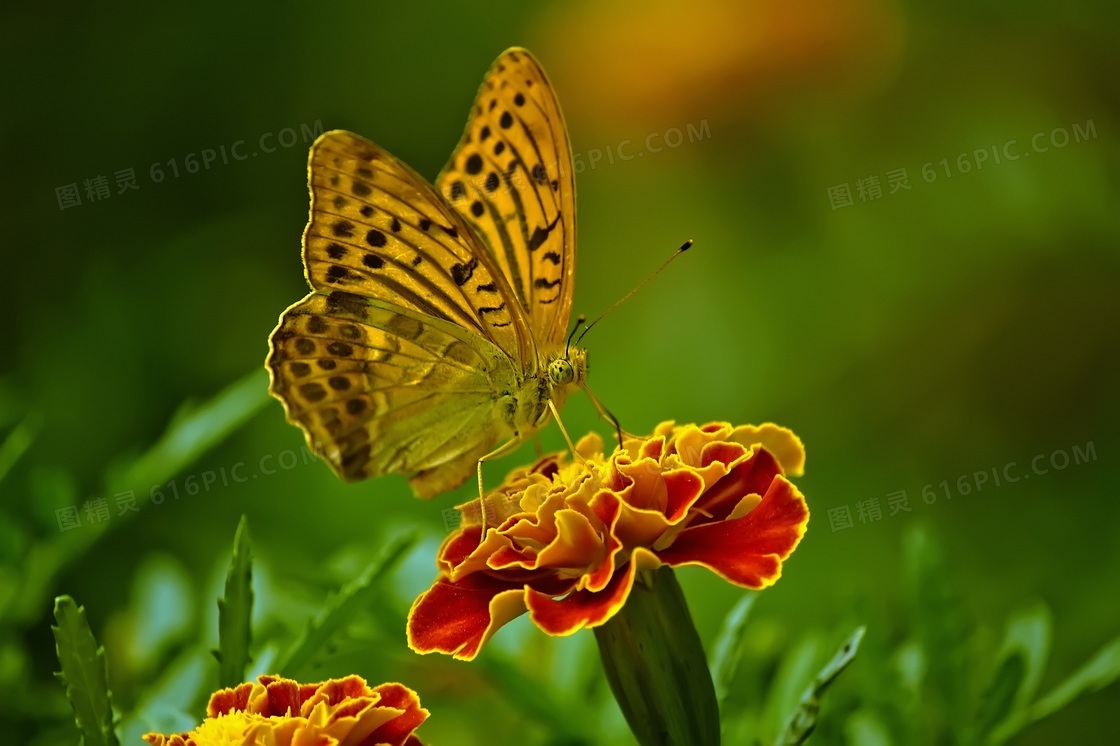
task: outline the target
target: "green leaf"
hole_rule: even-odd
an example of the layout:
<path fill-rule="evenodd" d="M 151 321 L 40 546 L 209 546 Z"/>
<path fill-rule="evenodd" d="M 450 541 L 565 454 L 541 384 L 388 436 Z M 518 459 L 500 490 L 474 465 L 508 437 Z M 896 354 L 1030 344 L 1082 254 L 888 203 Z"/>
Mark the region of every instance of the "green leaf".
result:
<path fill-rule="evenodd" d="M 827 688 L 852 661 L 856 655 L 865 632 L 865 627 L 858 627 L 848 638 L 839 649 L 831 661 L 821 670 L 802 696 L 800 704 L 790 718 L 787 727 L 777 743 L 783 746 L 797 746 L 805 742 L 816 727 L 820 706 L 820 697 Z"/>
<path fill-rule="evenodd" d="M 1025 667 L 1023 681 L 1015 699 L 1015 709 L 1021 709 L 1034 699 L 1049 659 L 1052 624 L 1050 612 L 1046 604 L 1039 603 L 1018 611 L 1010 617 L 1002 649 L 1004 656 L 1017 651 L 1022 655 Z"/>
<path fill-rule="evenodd" d="M 1027 726 L 1058 711 L 1083 694 L 1094 692 L 1115 682 L 1120 676 L 1120 636 L 1101 649 L 1086 663 L 1048 694 L 1025 709 L 1017 711 L 1002 724 L 992 736 L 992 741 L 999 743 L 1007 740 Z"/>
<path fill-rule="evenodd" d="M 325 603 L 324 609 L 309 625 L 288 651 L 277 660 L 274 670 L 287 677 L 298 679 L 321 649 L 362 610 L 375 603 L 380 592 L 379 583 L 403 558 L 419 540 L 419 533 L 411 532 L 395 539 L 378 558 L 368 566 L 361 576 L 345 586 Z"/>
<path fill-rule="evenodd" d="M 743 644 L 748 616 L 758 596 L 757 592 L 747 591 L 727 614 L 718 635 L 710 666 L 718 704 L 722 708 L 729 693 L 743 654 Z"/>
<path fill-rule="evenodd" d="M 667 745 L 707 746 L 720 743 L 720 718 L 714 688 L 702 646 L 678 582 L 671 568 L 664 566 L 640 573 L 624 606 L 594 631 L 609 684 L 632 732 L 642 746 Z"/>
<path fill-rule="evenodd" d="M 52 627 L 61 671 L 56 674 L 64 684 L 84 746 L 117 746 L 118 742 L 114 728 L 114 719 L 104 649 L 98 645 L 89 627 L 83 607 L 79 607 L 70 596 L 60 596 L 55 599 L 54 615 L 57 625 Z"/>
<path fill-rule="evenodd" d="M 969 727 L 972 713 L 968 674 L 969 664 L 966 642 L 969 637 L 962 604 L 950 581 L 940 546 L 923 526 L 917 524 L 907 533 L 904 540 L 904 555 L 908 586 L 912 593 L 912 617 L 927 666 L 927 681 L 923 682 L 922 696 L 930 707 L 942 711 L 941 719 L 949 733 L 962 733 Z"/>
<path fill-rule="evenodd" d="M 218 622 L 219 630 L 218 650 L 213 652 L 219 663 L 219 687 L 232 688 L 243 682 L 246 668 L 250 660 L 251 620 L 253 602 L 251 556 L 246 516 L 242 516 L 236 532 L 233 551 L 226 579 L 224 596 L 218 600 L 219 618 Z"/>
<path fill-rule="evenodd" d="M 1020 650 L 1014 650 L 1007 657 L 1003 658 L 981 698 L 978 714 L 975 737 L 968 741 L 983 742 L 995 727 L 1006 718 L 1013 706 L 1017 693 L 1022 687 L 1026 668 L 1025 657 Z"/>
<path fill-rule="evenodd" d="M 980 700 L 974 737 L 975 742 L 984 742 L 1001 722 L 1013 711 L 1023 709 L 1033 698 L 1044 671 L 1049 652 L 1051 624 L 1049 612 L 1045 605 L 1038 604 L 1013 614 L 1009 620 L 996 669 Z"/>

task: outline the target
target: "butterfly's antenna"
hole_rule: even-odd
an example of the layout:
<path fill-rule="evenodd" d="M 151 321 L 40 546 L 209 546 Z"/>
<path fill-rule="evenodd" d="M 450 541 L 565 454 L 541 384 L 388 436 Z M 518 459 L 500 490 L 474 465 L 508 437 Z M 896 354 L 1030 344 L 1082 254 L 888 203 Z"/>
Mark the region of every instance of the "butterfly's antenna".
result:
<path fill-rule="evenodd" d="M 659 267 L 625 295 L 613 304 L 589 324 L 584 329 L 576 341 L 577 346 L 583 338 L 598 322 L 642 288 L 663 270 L 675 259 L 681 254 L 688 250 L 693 244 L 693 240 L 689 239 L 671 256 Z"/>
<path fill-rule="evenodd" d="M 581 314 L 577 319 L 569 336 L 565 348 L 564 357 L 568 358 L 570 344 L 575 334 L 584 323 L 586 323 L 586 317 Z"/>

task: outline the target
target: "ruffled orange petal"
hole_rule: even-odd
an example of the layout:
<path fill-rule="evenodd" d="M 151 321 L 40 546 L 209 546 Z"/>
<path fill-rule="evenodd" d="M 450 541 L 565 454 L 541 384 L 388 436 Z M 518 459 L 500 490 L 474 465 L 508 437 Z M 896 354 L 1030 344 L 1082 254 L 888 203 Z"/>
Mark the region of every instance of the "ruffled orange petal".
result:
<path fill-rule="evenodd" d="M 414 603 L 408 622 L 409 644 L 418 652 L 442 652 L 470 659 L 501 625 L 528 609 L 533 622 L 550 634 L 563 635 L 602 624 L 625 603 L 640 572 L 663 565 L 704 565 L 739 586 L 760 588 L 773 583 L 804 532 L 809 513 L 801 496 L 784 476 L 802 471 L 805 452 L 796 434 L 772 424 L 736 427 L 725 422 L 681 426 L 661 422 L 650 437 L 625 436 L 623 445 L 606 457 L 599 436 L 585 436 L 577 444 L 578 459 L 563 453 L 542 457 L 534 465 L 511 472 L 498 490 L 462 507 L 466 524 L 443 543 L 437 563 L 440 575 L 433 586 Z"/>

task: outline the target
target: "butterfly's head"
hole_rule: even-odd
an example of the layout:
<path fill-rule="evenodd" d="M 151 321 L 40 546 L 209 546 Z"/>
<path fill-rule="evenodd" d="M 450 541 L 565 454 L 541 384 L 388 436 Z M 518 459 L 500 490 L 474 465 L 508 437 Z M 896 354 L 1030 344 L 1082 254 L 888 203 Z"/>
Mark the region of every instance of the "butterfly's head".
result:
<path fill-rule="evenodd" d="M 552 360 L 548 368 L 548 375 L 551 386 L 555 389 L 567 389 L 571 387 L 582 385 L 587 376 L 587 350 L 582 348 L 569 348 L 564 355 Z"/>

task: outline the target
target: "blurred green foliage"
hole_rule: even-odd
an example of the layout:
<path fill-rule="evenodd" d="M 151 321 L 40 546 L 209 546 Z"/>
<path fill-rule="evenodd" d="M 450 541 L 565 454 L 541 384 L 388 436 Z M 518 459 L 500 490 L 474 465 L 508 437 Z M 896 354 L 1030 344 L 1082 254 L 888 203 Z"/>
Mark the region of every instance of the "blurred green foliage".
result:
<path fill-rule="evenodd" d="M 75 742 L 51 630 L 54 596 L 73 595 L 102 646 L 126 744 L 146 729 L 188 729 L 217 680 L 218 606 L 240 515 L 253 527 L 252 675 L 271 669 L 340 590 L 411 530 L 422 538 L 308 662 L 306 677 L 352 674 L 410 685 L 434 715 L 421 733 L 438 743 L 620 743 L 625 725 L 609 697 L 589 634 L 550 640 L 522 620 L 502 630 L 474 664 L 413 655 L 404 647 L 404 612 L 434 576 L 433 552 L 447 530 L 441 510 L 470 497 L 469 486 L 425 504 L 411 498 L 403 478 L 344 485 L 301 451 L 302 437 L 265 393 L 266 338 L 280 312 L 305 293 L 298 248 L 307 213 L 305 154 L 315 129 L 352 128 L 433 177 L 459 137 L 474 90 L 493 57 L 513 43 L 534 49 L 554 79 L 580 159 L 577 312 L 598 313 L 690 236 L 697 247 L 588 335 L 594 390 L 635 433 L 664 420 L 774 421 L 793 428 L 808 446 L 807 475 L 798 481 L 814 516 L 780 583 L 761 594 L 746 620 L 724 706 L 725 742 L 777 737 L 806 688 L 853 628 L 867 626 L 858 657 L 827 691 L 812 743 L 1094 743 L 1111 723 L 1115 689 L 1097 692 L 1115 670 L 1120 612 L 1110 596 L 1120 571 L 1116 461 L 1120 407 L 1120 152 L 1118 8 L 1112 3 L 855 3 L 836 11 L 822 3 L 544 4 L 483 6 L 303 5 L 119 8 L 14 6 L 4 10 L 0 203 L 5 222 L 0 424 L 0 732 L 35 746 Z M 679 574 L 708 651 L 741 592 L 700 571 Z M 570 433 L 600 427 L 588 401 L 575 396 L 563 413 Z M 485 472 L 489 481 L 534 455 L 529 445 Z M 58 187 L 76 185 L 82 205 L 60 209 Z M 104 175 L 110 196 L 91 202 L 85 188 Z M 853 204 L 835 208 L 829 190 L 847 183 Z M 676 129 L 685 135 L 678 147 L 646 147 Z M 132 168 L 139 188 L 120 191 L 117 172 Z M 906 169 L 911 189 L 889 190 L 895 170 Z M 540 447 L 562 448 L 558 430 L 546 428 Z"/>

